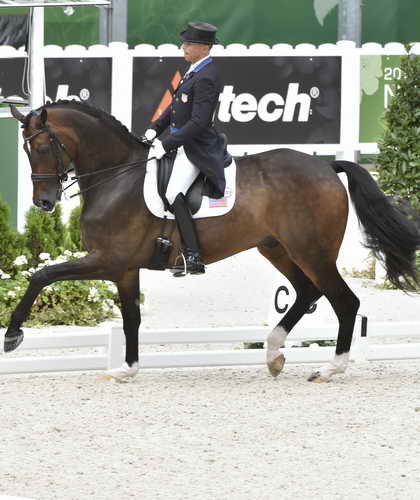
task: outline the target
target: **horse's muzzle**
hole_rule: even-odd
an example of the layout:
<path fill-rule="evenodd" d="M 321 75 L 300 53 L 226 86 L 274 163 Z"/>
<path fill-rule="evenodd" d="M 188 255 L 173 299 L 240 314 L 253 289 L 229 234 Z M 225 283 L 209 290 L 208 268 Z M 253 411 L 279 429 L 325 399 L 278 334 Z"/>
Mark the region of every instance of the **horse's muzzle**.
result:
<path fill-rule="evenodd" d="M 39 200 L 34 200 L 34 205 L 46 212 L 51 212 L 54 210 L 55 204 L 54 202 L 44 199 L 37 199 Z"/>

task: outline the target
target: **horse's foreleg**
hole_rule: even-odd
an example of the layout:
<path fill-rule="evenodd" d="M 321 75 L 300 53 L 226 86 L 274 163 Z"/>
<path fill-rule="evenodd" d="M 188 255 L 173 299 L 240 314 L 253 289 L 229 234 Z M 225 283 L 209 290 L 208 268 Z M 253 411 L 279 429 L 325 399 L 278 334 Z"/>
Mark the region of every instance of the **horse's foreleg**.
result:
<path fill-rule="evenodd" d="M 126 349 L 125 362 L 121 367 L 107 371 L 104 377 L 114 379 L 120 381 L 126 380 L 135 376 L 139 371 L 138 362 L 139 357 L 138 350 L 138 332 L 141 321 L 140 308 L 140 304 L 139 269 L 126 271 L 121 279 L 117 281 L 117 285 L 121 304 L 121 310 L 123 321 L 123 328 L 126 340 Z"/>
<path fill-rule="evenodd" d="M 103 268 L 100 258 L 95 253 L 82 258 L 51 266 L 47 266 L 33 274 L 30 279 L 29 285 L 24 295 L 12 314 L 4 340 L 4 352 L 10 352 L 17 348 L 23 340 L 23 332 L 21 328 L 22 323 L 27 319 L 31 308 L 37 297 L 44 287 L 57 281 L 87 279 L 113 279 L 110 275 L 110 271 Z"/>

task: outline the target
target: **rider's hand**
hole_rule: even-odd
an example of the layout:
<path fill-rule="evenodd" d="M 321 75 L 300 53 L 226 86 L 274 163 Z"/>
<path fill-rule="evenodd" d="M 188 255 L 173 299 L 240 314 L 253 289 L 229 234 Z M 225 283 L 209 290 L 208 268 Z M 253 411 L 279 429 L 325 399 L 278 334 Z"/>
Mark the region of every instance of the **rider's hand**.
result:
<path fill-rule="evenodd" d="M 161 141 L 159 139 L 155 139 L 152 146 L 153 150 L 153 152 L 152 153 L 155 158 L 159 160 L 160 159 L 166 154 L 166 152 L 163 146 Z"/>
<path fill-rule="evenodd" d="M 144 135 L 148 141 L 153 141 L 155 138 L 157 134 L 157 132 L 153 129 L 147 129 L 144 134 Z"/>

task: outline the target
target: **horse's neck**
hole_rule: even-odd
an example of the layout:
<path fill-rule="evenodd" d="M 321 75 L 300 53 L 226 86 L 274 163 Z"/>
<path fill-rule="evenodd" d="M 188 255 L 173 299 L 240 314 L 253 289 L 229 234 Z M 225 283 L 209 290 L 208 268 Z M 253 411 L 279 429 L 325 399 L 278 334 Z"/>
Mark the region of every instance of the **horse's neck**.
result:
<path fill-rule="evenodd" d="M 81 140 L 76 163 L 76 168 L 79 174 L 84 173 L 92 172 L 122 165 L 136 160 L 140 160 L 147 156 L 146 148 L 141 145 L 129 145 L 125 143 L 111 134 L 109 134 L 109 137 L 103 136 L 98 140 L 98 138 L 84 137 Z"/>

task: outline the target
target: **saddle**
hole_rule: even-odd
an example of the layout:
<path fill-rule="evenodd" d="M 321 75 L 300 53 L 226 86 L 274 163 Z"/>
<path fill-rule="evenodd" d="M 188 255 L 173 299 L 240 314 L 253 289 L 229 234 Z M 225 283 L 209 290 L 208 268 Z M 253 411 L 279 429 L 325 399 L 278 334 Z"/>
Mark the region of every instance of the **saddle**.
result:
<path fill-rule="evenodd" d="M 158 192 L 163 201 L 166 211 L 173 213 L 173 211 L 165 195 L 173 167 L 176 156 L 176 151 L 165 154 L 163 158 L 158 161 L 157 182 Z M 192 215 L 194 215 L 200 208 L 203 196 L 207 196 L 212 197 L 212 187 L 204 175 L 200 173 L 188 190 L 185 197 Z M 228 167 L 232 162 L 232 157 L 227 150 L 227 136 L 222 133 L 218 135 L 223 139 L 224 155 L 224 168 Z"/>

